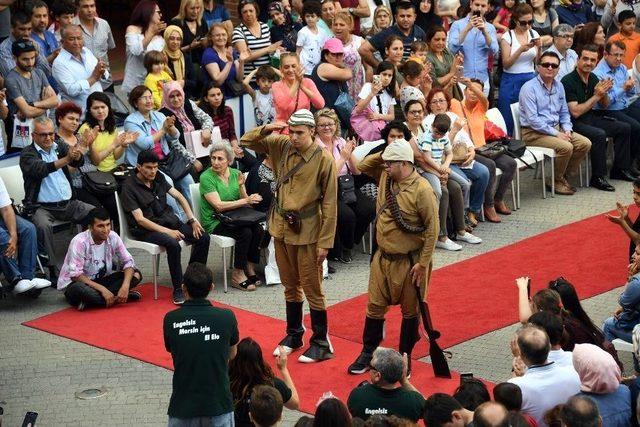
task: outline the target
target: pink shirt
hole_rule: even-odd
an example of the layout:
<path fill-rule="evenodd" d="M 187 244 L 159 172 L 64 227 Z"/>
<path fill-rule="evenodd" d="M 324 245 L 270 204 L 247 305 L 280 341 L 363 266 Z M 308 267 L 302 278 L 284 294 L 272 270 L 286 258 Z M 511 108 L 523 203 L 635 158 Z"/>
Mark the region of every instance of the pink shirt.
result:
<path fill-rule="evenodd" d="M 340 137 L 335 137 L 334 140 L 332 156 L 336 161 L 340 159 L 341 155 L 340 153 L 346 144 L 345 139 Z M 337 172 L 337 176 L 341 176 L 346 174 L 349 172 L 347 168 L 347 162 L 345 162 L 342 168 Z M 319 137 L 316 137 L 316 142 L 322 149 L 327 149 L 327 147 L 322 141 Z"/>
<path fill-rule="evenodd" d="M 290 88 L 283 80 L 273 83 L 272 88 L 273 98 L 275 106 L 276 115 L 275 120 L 286 123 L 292 114 L 296 111 L 302 109 L 310 109 L 311 105 L 316 109 L 320 109 L 324 107 L 325 103 L 324 99 L 318 90 L 314 82 L 308 78 L 304 78 L 302 84 L 314 94 L 310 100 L 304 91 L 299 90 L 298 102 L 296 108 L 296 95 L 290 96 Z"/>

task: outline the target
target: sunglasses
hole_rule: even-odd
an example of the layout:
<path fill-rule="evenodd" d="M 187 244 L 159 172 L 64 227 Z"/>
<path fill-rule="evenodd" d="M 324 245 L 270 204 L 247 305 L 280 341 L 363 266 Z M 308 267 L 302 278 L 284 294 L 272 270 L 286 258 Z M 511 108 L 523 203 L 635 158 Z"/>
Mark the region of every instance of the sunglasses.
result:
<path fill-rule="evenodd" d="M 519 20 L 518 23 L 522 26 L 533 25 L 534 21 L 532 20 Z"/>
<path fill-rule="evenodd" d="M 34 44 L 28 41 L 19 41 L 21 42 L 17 42 L 16 44 L 19 49 L 34 48 L 35 50 L 35 48 Z"/>
<path fill-rule="evenodd" d="M 540 63 L 539 66 L 543 68 L 547 68 L 555 69 L 559 68 L 559 64 L 555 63 L 543 62 L 545 63 Z"/>

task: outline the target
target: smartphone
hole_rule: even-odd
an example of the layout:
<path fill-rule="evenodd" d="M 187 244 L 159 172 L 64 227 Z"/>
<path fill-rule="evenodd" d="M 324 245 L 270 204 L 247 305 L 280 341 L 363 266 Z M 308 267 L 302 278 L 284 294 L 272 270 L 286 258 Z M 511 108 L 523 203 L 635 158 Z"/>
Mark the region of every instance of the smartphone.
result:
<path fill-rule="evenodd" d="M 457 66 L 457 68 L 456 77 L 459 78 L 463 77 L 464 67 L 462 66 Z"/>
<path fill-rule="evenodd" d="M 480 11 L 474 11 L 473 14 L 474 17 L 480 17 L 481 13 Z"/>
<path fill-rule="evenodd" d="M 379 75 L 373 75 L 372 80 L 372 84 L 375 85 L 380 84 L 381 80 L 381 76 Z"/>
<path fill-rule="evenodd" d="M 36 420 L 38 416 L 38 412 L 27 412 L 23 421 L 22 427 L 34 427 L 36 423 Z"/>
<path fill-rule="evenodd" d="M 527 294 L 529 301 L 531 298 L 531 279 L 529 278 L 527 282 Z"/>
<path fill-rule="evenodd" d="M 461 384 L 474 378 L 473 373 L 467 372 L 469 373 L 461 373 L 460 376 L 460 384 Z"/>

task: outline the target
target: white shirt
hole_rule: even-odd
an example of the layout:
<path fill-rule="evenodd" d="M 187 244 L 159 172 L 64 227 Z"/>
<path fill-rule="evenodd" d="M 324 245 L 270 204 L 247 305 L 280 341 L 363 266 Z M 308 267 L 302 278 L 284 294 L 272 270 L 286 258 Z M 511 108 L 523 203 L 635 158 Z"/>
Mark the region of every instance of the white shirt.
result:
<path fill-rule="evenodd" d="M 392 106 L 396 104 L 396 100 L 388 93 L 386 89 L 383 89 L 378 95 L 371 98 L 369 105 L 369 107 L 373 112 L 381 114 L 388 114 Z M 361 99 L 366 99 L 371 92 L 372 88 L 372 83 L 365 83 L 362 88 L 358 96 Z M 378 96 L 380 100 L 380 107 L 378 104 Z"/>
<path fill-rule="evenodd" d="M 296 46 L 301 48 L 300 55 L 300 61 L 304 68 L 305 75 L 311 75 L 314 69 L 321 61 L 321 52 L 326 40 L 330 38 L 328 34 L 318 27 L 316 29 L 317 33 L 313 33 L 306 25 L 298 33 Z"/>
<path fill-rule="evenodd" d="M 9 196 L 8 192 L 2 178 L 0 178 L 0 208 L 3 208 L 11 205 L 11 200 Z"/>
<path fill-rule="evenodd" d="M 534 46 L 521 54 L 514 62 L 510 68 L 504 68 L 504 72 L 512 74 L 530 73 L 534 73 L 534 65 L 537 53 L 537 47 Z M 515 35 L 515 30 L 510 30 L 502 35 L 502 39 L 510 44 L 511 54 L 521 47 L 520 43 Z M 533 38 L 539 38 L 539 34 L 534 30 L 529 30 L 526 35 L 528 43 Z"/>
<path fill-rule="evenodd" d="M 564 55 L 560 53 L 554 44 L 547 49 L 547 52 L 555 52 L 560 58 L 560 64 L 558 73 L 556 77 L 556 80 L 560 81 L 564 76 L 572 72 L 575 68 L 578 60 L 578 56 L 576 52 L 572 49 L 567 49 Z"/>
<path fill-rule="evenodd" d="M 89 95 L 94 92 L 102 92 L 102 87 L 98 80 L 90 86 L 88 81 L 93 71 L 98 63 L 98 60 L 88 48 L 84 47 L 83 48 L 79 59 L 63 48 L 52 64 L 52 74 L 60 86 L 60 90 L 63 101 L 70 101 L 81 107 L 84 112 L 86 106 L 86 100 Z M 103 72 L 108 75 L 108 71 Z"/>
<path fill-rule="evenodd" d="M 144 66 L 144 56 L 146 52 L 153 51 L 163 51 L 165 44 L 164 38 L 159 35 L 154 37 L 145 49 L 143 45 L 144 35 L 139 33 L 127 33 L 125 37 L 127 61 L 126 59 L 124 76 L 122 86 L 122 90 L 128 95 L 135 86 L 143 85 L 147 72 Z"/>
<path fill-rule="evenodd" d="M 521 389 L 522 393 L 522 412 L 527 414 L 534 418 L 540 427 L 548 427 L 543 418 L 545 413 L 556 405 L 565 403 L 570 397 L 580 392 L 580 379 L 576 371 L 572 368 L 562 367 L 553 362 L 550 362 L 544 365 L 529 367 L 523 376 L 509 379 L 508 382 L 518 385 Z"/>
<path fill-rule="evenodd" d="M 558 350 L 551 350 L 548 355 L 548 360 L 555 362 L 558 366 L 563 367 L 569 367 L 573 369 L 572 352 L 566 351 L 560 349 Z"/>

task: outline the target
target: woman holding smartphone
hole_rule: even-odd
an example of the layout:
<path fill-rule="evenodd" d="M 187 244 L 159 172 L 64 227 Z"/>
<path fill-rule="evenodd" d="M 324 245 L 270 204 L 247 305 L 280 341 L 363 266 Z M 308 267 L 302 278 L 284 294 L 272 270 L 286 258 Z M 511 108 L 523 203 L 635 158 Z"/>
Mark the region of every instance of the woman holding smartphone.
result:
<path fill-rule="evenodd" d="M 536 60 L 540 55 L 540 35 L 531 28 L 533 24 L 533 9 L 527 4 L 520 4 L 515 7 L 512 15 L 511 28 L 508 32 L 504 33 L 500 41 L 502 55 L 503 73 L 500 83 L 498 106 L 507 126 L 507 133 L 512 136 L 514 126 L 511 114 L 510 105 L 518 101 L 520 89 L 525 82 L 535 77 L 534 69 Z"/>

